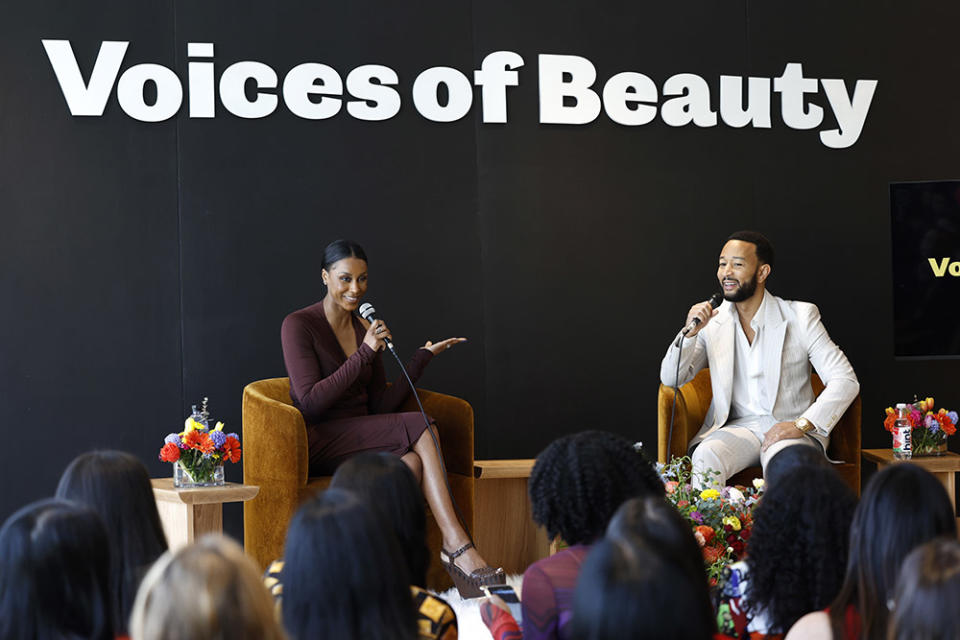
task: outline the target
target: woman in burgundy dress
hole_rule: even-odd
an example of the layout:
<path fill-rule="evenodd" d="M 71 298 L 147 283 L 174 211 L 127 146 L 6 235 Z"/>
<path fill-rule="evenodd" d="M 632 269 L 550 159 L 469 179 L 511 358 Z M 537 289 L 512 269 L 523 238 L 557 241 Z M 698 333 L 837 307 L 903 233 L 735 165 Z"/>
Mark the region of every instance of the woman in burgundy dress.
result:
<path fill-rule="evenodd" d="M 450 494 L 447 490 L 440 456 L 419 412 L 395 413 L 412 391 L 404 378 L 387 389 L 381 351 L 392 334 L 381 319 L 368 323 L 354 315 L 366 291 L 368 278 L 366 254 L 358 244 L 340 239 L 325 247 L 321 274 L 328 291 L 323 300 L 286 316 L 281 331 L 284 360 L 290 380 L 292 403 L 301 411 L 307 424 L 311 475 L 329 475 L 344 459 L 364 451 L 385 451 L 400 456 L 416 475 L 443 537 L 442 561 L 464 598 L 481 596 L 479 585 L 503 583 L 503 570 L 489 567 L 470 541 L 456 515 Z M 466 340 L 462 338 L 452 338 L 435 343 L 428 341 L 406 365 L 411 379 L 415 382 L 434 355 Z"/>

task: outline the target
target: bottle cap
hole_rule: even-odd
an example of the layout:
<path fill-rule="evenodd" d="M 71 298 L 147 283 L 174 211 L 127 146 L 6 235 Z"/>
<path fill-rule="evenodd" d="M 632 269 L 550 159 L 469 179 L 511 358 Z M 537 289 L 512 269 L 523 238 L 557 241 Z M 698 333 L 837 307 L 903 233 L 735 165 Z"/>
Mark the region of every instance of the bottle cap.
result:
<path fill-rule="evenodd" d="M 906 408 L 906 403 L 897 403 L 896 406 L 897 409 Z"/>

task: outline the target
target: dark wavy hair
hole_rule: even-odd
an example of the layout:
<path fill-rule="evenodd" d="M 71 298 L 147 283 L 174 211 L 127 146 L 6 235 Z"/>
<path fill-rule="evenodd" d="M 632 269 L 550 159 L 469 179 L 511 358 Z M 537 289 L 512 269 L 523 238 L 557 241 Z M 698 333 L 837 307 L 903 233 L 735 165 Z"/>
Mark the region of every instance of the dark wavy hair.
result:
<path fill-rule="evenodd" d="M 956 604 L 957 594 L 960 590 L 960 543 L 955 539 L 939 538 L 915 549 L 905 558 L 897 584 L 895 595 L 895 606 L 890 622 L 888 640 L 948 640 L 960 638 L 960 608 Z"/>
<path fill-rule="evenodd" d="M 111 557 L 110 586 L 115 614 L 114 627 L 119 635 L 125 635 L 134 600 L 141 580 L 154 561 L 167 550 L 167 542 L 163 531 L 147 469 L 134 455 L 119 451 L 95 451 L 82 454 L 73 460 L 62 475 L 56 493 L 56 497 L 83 504 L 97 512 L 106 527 Z"/>
<path fill-rule="evenodd" d="M 772 243 L 762 234 L 758 232 L 750 230 L 743 230 L 732 233 L 727 239 L 727 242 L 735 240 L 750 243 L 755 245 L 756 253 L 758 260 L 761 264 L 767 264 L 772 268 L 774 265 L 775 255 Z"/>
<path fill-rule="evenodd" d="M 545 527 L 549 538 L 560 535 L 564 541 L 571 545 L 591 542 L 601 536 L 614 512 L 627 499 L 639 496 L 664 494 L 664 486 L 649 461 L 626 439 L 614 434 L 598 431 L 586 431 L 557 439 L 538 455 L 529 480 L 529 490 L 534 521 Z"/>
<path fill-rule="evenodd" d="M 871 478 L 856 509 L 851 527 L 848 562 L 841 590 L 830 606 L 830 622 L 835 637 L 844 637 L 845 614 L 849 606 L 855 606 L 861 621 L 861 636 L 868 640 L 883 640 L 886 635 L 889 614 L 887 604 L 892 597 L 904 555 L 924 543 L 940 536 L 958 537 L 954 509 L 942 484 L 930 473 L 908 462 L 887 466 Z"/>
<path fill-rule="evenodd" d="M 283 574 L 282 621 L 293 640 L 321 637 L 378 640 L 414 640 L 417 636 L 416 620 L 407 567 L 401 558 L 399 546 L 391 532 L 385 529 L 373 513 L 358 497 L 343 489 L 328 489 L 303 504 L 291 521 L 286 540 Z"/>
<path fill-rule="evenodd" d="M 426 542 L 426 516 L 423 494 L 411 470 L 397 456 L 383 452 L 375 453 L 370 452 L 352 457 L 338 467 L 331 482 L 331 487 L 350 490 L 366 503 L 383 524 L 394 532 L 408 566 L 412 584 L 425 588 L 426 574 L 429 563 L 429 552 Z"/>
<path fill-rule="evenodd" d="M 594 545 L 581 570 L 574 595 L 572 637 L 577 640 L 621 640 L 649 639 L 711 640 L 717 630 L 709 597 L 707 581 L 698 547 L 690 529 L 678 512 L 662 498 L 649 496 L 625 503 L 612 522 L 606 537 Z"/>
<path fill-rule="evenodd" d="M 329 271 L 333 264 L 343 259 L 353 257 L 368 262 L 367 257 L 363 248 L 357 243 L 351 240 L 339 239 L 332 242 L 325 247 L 322 255 L 321 264 L 322 269 Z"/>
<path fill-rule="evenodd" d="M 848 551 L 850 527 L 856 505 L 856 497 L 834 470 L 817 467 L 799 467 L 780 477 L 764 495 L 756 510 L 754 524 L 747 548 L 749 576 L 746 598 L 751 615 L 756 616 L 762 612 L 769 621 L 769 633 L 786 633 L 800 617 L 810 612 L 824 609 L 836 597 L 843 580 Z M 809 448 L 794 446 L 784 450 Z"/>
<path fill-rule="evenodd" d="M 51 499 L 31 504 L 13 513 L 0 530 L 0 640 L 34 639 L 39 640 L 114 640 L 112 600 L 109 589 L 110 558 L 106 530 L 99 516 L 88 507 L 64 501 Z"/>

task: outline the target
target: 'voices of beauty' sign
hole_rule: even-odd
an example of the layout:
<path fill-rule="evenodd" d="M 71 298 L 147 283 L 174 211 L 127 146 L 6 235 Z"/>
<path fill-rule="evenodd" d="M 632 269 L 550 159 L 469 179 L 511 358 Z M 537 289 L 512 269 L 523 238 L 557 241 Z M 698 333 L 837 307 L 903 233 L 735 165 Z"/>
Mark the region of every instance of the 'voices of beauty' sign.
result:
<path fill-rule="evenodd" d="M 69 39 L 41 41 L 72 116 L 102 116 L 114 88 L 119 105 L 130 118 L 145 122 L 161 122 L 177 116 L 186 101 L 189 118 L 215 118 L 217 98 L 224 109 L 238 118 L 255 119 L 267 117 L 276 111 L 281 101 L 293 115 L 308 120 L 325 120 L 343 112 L 361 121 L 386 121 L 398 114 L 401 107 L 399 76 L 393 68 L 378 64 L 359 65 L 344 76 L 330 65 L 306 61 L 284 72 L 282 82 L 277 70 L 264 62 L 247 60 L 231 63 L 215 78 L 213 42 L 187 42 L 187 77 L 185 83 L 172 69 L 155 63 L 137 63 L 122 69 L 129 41 L 103 41 L 92 70 L 85 81 Z M 850 91 L 843 79 L 805 78 L 801 62 L 787 62 L 781 75 L 773 78 L 720 75 L 718 100 L 711 95 L 711 82 L 694 73 L 676 73 L 659 85 L 647 75 L 633 71 L 615 73 L 599 87 L 597 69 L 589 59 L 577 55 L 538 54 L 539 123 L 581 126 L 595 121 L 602 112 L 612 121 L 629 128 L 648 124 L 659 118 L 670 127 L 715 127 L 721 122 L 730 127 L 771 128 L 773 94 L 779 94 L 781 122 L 793 130 L 810 130 L 823 126 L 826 106 L 837 125 L 819 130 L 821 144 L 834 149 L 850 148 L 861 135 L 878 81 L 858 78 Z M 466 116 L 474 105 L 474 86 L 479 87 L 483 123 L 507 123 L 508 88 L 519 85 L 518 69 L 527 63 L 521 55 L 511 51 L 496 51 L 486 55 L 471 79 L 458 69 L 442 66 L 430 67 L 417 75 L 410 90 L 413 106 L 422 117 L 435 122 L 454 122 Z M 145 88 L 155 88 L 155 99 L 147 100 Z"/>

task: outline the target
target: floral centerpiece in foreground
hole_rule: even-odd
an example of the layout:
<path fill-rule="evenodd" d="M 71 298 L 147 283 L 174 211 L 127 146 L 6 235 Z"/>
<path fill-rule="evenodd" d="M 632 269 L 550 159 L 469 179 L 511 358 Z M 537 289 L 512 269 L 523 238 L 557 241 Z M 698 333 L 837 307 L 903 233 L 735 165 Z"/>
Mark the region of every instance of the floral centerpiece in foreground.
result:
<path fill-rule="evenodd" d="M 173 433 L 167 435 L 159 454 L 160 461 L 174 463 L 174 485 L 178 487 L 203 486 L 215 486 L 224 484 L 223 466 L 225 461 L 236 463 L 241 459 L 240 441 L 237 433 L 223 433 L 224 424 L 218 421 L 212 430 L 194 417 L 196 413 L 185 420 L 185 430 L 179 434 Z"/>
<path fill-rule="evenodd" d="M 912 428 L 911 434 L 912 440 L 912 455 L 919 456 L 941 455 L 947 451 L 946 437 L 956 434 L 956 426 L 958 419 L 957 412 L 947 410 L 943 408 L 934 413 L 934 400 L 931 396 L 923 400 L 916 400 L 911 404 L 906 405 L 908 419 Z M 896 411 L 891 407 L 887 407 L 884 427 L 892 433 L 895 427 L 895 422 L 897 418 Z"/>
<path fill-rule="evenodd" d="M 700 546 L 711 586 L 716 585 L 727 566 L 743 557 L 753 524 L 752 512 L 763 490 L 763 479 L 754 480 L 753 487 L 724 487 L 720 489 L 709 488 L 704 490 L 698 490 L 693 487 L 690 457 L 675 458 L 667 465 L 658 464 L 658 469 L 665 484 L 666 497 L 689 523 Z M 708 478 L 718 472 L 707 471 L 704 475 L 702 485 L 709 485 Z"/>

